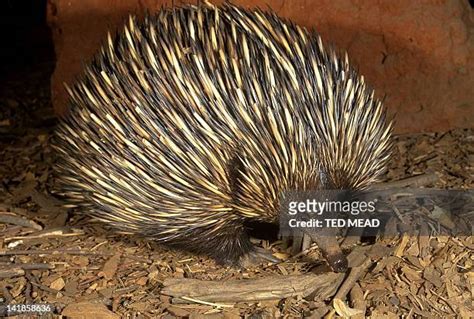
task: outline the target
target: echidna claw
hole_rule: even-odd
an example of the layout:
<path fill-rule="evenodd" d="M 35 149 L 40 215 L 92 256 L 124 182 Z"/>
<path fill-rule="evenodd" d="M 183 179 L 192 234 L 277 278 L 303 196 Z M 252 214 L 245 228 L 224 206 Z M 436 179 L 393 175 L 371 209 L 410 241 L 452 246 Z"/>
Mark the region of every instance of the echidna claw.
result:
<path fill-rule="evenodd" d="M 254 249 L 247 254 L 241 257 L 239 261 L 239 265 L 244 268 L 257 265 L 265 262 L 276 263 L 280 262 L 281 260 L 272 255 L 272 253 L 268 250 L 258 247 L 254 247 Z"/>

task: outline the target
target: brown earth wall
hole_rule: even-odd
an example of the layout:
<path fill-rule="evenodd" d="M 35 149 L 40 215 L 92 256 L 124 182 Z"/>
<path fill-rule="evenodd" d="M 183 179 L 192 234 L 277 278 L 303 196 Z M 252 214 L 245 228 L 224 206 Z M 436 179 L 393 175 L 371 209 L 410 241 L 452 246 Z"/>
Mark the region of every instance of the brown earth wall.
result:
<path fill-rule="evenodd" d="M 355 64 L 379 97 L 385 97 L 385 102 L 392 114 L 396 113 L 396 131 L 400 133 L 428 131 L 440 131 L 458 127 L 474 127 L 474 11 L 467 0 L 409 0 L 387 1 L 363 0 L 234 0 L 233 3 L 247 7 L 270 8 L 279 15 L 306 27 L 313 27 L 319 32 L 326 43 L 333 44 L 339 51 L 347 51 L 351 60 Z M 84 64 L 90 59 L 99 46 L 107 32 L 121 26 L 128 13 L 141 14 L 146 10 L 155 11 L 164 5 L 170 6 L 172 1 L 160 0 L 48 0 L 48 19 L 53 32 L 57 63 L 52 79 L 53 104 L 57 113 L 64 114 L 67 109 L 67 97 L 62 83 L 72 83 Z M 174 1 L 179 4 L 184 2 Z"/>

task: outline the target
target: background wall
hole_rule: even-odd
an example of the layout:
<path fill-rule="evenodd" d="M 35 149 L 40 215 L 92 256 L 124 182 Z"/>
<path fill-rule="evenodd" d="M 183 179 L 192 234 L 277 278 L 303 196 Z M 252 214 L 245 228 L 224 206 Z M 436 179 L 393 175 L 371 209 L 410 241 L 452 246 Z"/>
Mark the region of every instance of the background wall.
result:
<path fill-rule="evenodd" d="M 43 63 L 47 60 L 50 61 L 54 55 L 48 28 L 46 24 L 46 0 L 26 0 L 0 1 L 0 35 L 2 42 L 0 53 L 0 80 L 10 77 L 12 73 L 20 73 L 18 69 L 30 69 L 39 63 Z"/>
<path fill-rule="evenodd" d="M 457 127 L 474 127 L 474 96 L 471 91 L 474 86 L 474 12 L 468 0 L 434 0 L 414 1 L 408 0 L 386 1 L 360 0 L 235 0 L 234 3 L 247 7 L 270 8 L 282 17 L 288 18 L 303 26 L 316 28 L 326 43 L 332 43 L 340 50 L 347 50 L 352 61 L 365 77 L 367 82 L 375 88 L 377 96 L 384 97 L 391 113 L 396 113 L 396 132 L 442 131 Z M 164 5 L 171 5 L 171 1 L 161 0 L 48 0 L 48 20 L 53 32 L 57 63 L 52 79 L 52 94 L 54 108 L 61 115 L 68 108 L 63 82 L 71 83 L 82 67 L 98 48 L 107 31 L 121 25 L 125 17 L 130 13 L 142 14 L 147 8 L 152 12 Z M 210 1 L 217 4 L 222 1 Z"/>

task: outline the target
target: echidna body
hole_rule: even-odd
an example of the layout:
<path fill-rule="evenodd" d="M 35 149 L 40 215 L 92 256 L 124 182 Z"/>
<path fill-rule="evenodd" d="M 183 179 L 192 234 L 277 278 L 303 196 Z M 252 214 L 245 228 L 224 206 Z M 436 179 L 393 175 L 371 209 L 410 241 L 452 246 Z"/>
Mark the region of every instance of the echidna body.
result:
<path fill-rule="evenodd" d="M 242 224 L 247 219 L 278 223 L 279 206 L 286 190 L 365 188 L 381 174 L 389 157 L 391 124 L 386 121 L 384 109 L 358 75 L 349 67 L 347 59 L 341 60 L 331 51 L 324 49 L 320 37 L 315 33 L 258 10 L 249 11 L 227 4 L 221 7 L 204 4 L 163 10 L 139 23 L 133 16 L 115 40 L 110 37 L 78 82 L 70 90 L 70 114 L 60 122 L 56 144 L 60 156 L 57 167 L 61 194 L 75 207 L 125 232 L 147 236 L 164 243 L 209 255 L 223 262 L 238 263 L 255 251 Z"/>

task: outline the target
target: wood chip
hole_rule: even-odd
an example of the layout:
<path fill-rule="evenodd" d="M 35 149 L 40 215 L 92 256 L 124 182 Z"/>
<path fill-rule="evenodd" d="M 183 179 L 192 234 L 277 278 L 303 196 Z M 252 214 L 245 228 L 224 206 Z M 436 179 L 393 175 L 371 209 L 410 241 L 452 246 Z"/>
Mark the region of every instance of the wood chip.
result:
<path fill-rule="evenodd" d="M 121 255 L 120 253 L 117 253 L 108 260 L 104 265 L 104 266 L 102 270 L 99 274 L 99 276 L 102 276 L 107 279 L 111 279 L 114 277 L 117 270 Z"/>
<path fill-rule="evenodd" d="M 61 277 L 58 278 L 52 282 L 51 283 L 49 287 L 54 290 L 58 291 L 62 290 L 65 286 L 65 282 L 63 278 Z"/>
<path fill-rule="evenodd" d="M 61 314 L 69 318 L 74 319 L 96 318 L 99 319 L 119 319 L 120 317 L 119 315 L 115 314 L 102 304 L 89 302 L 80 302 L 78 303 L 74 303 L 70 304 L 64 308 Z"/>

